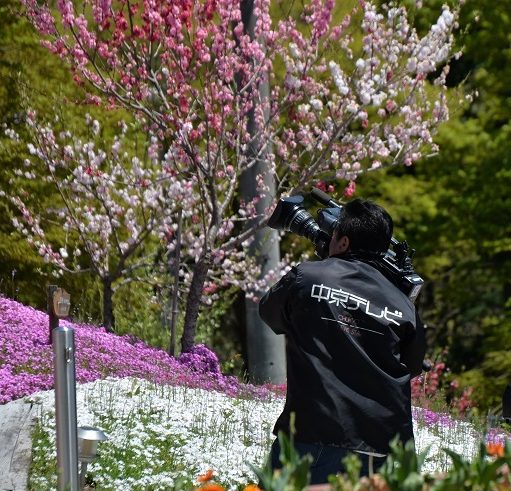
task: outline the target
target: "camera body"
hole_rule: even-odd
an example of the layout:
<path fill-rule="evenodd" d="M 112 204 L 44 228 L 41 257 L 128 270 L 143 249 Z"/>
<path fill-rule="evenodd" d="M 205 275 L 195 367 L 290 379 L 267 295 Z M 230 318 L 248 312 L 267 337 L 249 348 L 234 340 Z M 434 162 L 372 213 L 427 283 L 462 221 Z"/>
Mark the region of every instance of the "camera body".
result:
<path fill-rule="evenodd" d="M 268 222 L 268 226 L 273 229 L 290 231 L 306 238 L 315 244 L 315 253 L 322 259 L 328 257 L 329 245 L 334 232 L 337 221 L 341 219 L 342 211 L 342 206 L 334 201 L 325 193 L 315 188 L 311 192 L 311 196 L 326 207 L 320 209 L 316 220 L 304 208 L 304 196 L 298 195 L 281 198 Z M 390 249 L 379 257 L 364 258 L 364 260 L 376 268 L 410 298 L 414 303 L 425 281 L 413 270 L 412 259 L 414 251 L 409 249 L 406 241 L 400 242 L 392 236 Z"/>

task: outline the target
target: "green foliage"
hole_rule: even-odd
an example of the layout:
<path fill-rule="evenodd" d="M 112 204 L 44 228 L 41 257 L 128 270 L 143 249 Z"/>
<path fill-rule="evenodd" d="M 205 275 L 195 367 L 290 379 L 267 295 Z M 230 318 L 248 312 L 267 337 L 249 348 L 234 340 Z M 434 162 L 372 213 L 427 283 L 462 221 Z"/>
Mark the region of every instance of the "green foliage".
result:
<path fill-rule="evenodd" d="M 129 334 L 144 340 L 148 344 L 162 349 L 167 350 L 170 342 L 171 292 L 168 288 L 156 289 L 146 283 L 138 282 L 130 282 L 119 287 L 115 292 L 114 301 L 115 330 L 117 334 Z M 200 313 L 198 323 L 199 329 L 196 336 L 196 344 L 204 344 L 211 348 L 218 355 L 222 368 L 222 373 L 233 374 L 244 379 L 245 369 L 243 357 L 241 353 L 241 340 L 238 334 L 238 321 L 234 307 L 239 300 L 239 292 L 233 287 L 229 287 L 216 295 L 209 306 Z M 185 302 L 179 301 L 178 306 L 178 314 L 176 326 L 176 339 L 178 343 L 182 334 Z M 179 343 L 176 347 L 176 356 L 180 352 Z"/>
<path fill-rule="evenodd" d="M 229 313 L 237 297 L 237 289 L 234 287 L 230 287 L 223 289 L 210 300 L 210 304 L 207 309 L 203 309 L 199 315 L 199 322 L 201 329 L 196 338 L 198 343 L 211 343 L 215 337 L 224 317 Z"/>
<path fill-rule="evenodd" d="M 102 122 L 117 121 L 125 113 L 101 111 L 97 108 L 84 105 L 84 94 L 81 88 L 74 84 L 70 70 L 56 57 L 40 44 L 40 38 L 31 25 L 20 13 L 20 3 L 16 0 L 5 0 L 0 6 L 0 96 L 0 191 L 9 192 L 12 188 L 10 181 L 13 169 L 19 167 L 25 156 L 22 150 L 15 149 L 3 131 L 8 127 L 14 128 L 24 140 L 27 135 L 23 128 L 24 116 L 29 106 L 44 118 L 52 120 L 56 117 L 65 122 L 66 128 L 78 134 L 83 131 L 83 116 L 86 111 Z M 56 282 L 51 269 L 14 229 L 11 223 L 13 211 L 5 201 L 0 201 L 0 293 L 15 298 L 38 308 L 46 308 L 46 286 Z M 97 320 L 101 311 L 99 294 L 91 277 L 79 277 L 67 275 L 57 281 L 72 294 L 72 301 L 78 301 L 85 307 L 84 299 L 88 299 L 86 309 L 74 308 L 74 317 L 80 321 Z M 43 209 L 58 199 L 55 191 L 37 181 L 29 186 L 30 198 Z M 66 239 L 64 232 L 58 227 L 54 227 L 49 236 L 63 243 Z"/>
<path fill-rule="evenodd" d="M 381 473 L 392 491 L 421 491 L 424 485 L 427 481 L 424 475 L 421 474 L 421 468 L 426 458 L 429 448 L 420 453 L 416 455 L 414 443 L 412 440 L 403 445 L 396 437 L 390 444 L 391 452 L 379 472 Z"/>
<path fill-rule="evenodd" d="M 163 317 L 164 305 L 169 302 L 169 299 L 157 294 L 151 286 L 141 282 L 130 282 L 118 288 L 114 296 L 114 304 L 115 330 L 117 334 L 129 334 L 143 340 L 150 345 L 166 350 L 168 349 L 170 336 L 168 328 L 168 324 Z"/>
<path fill-rule="evenodd" d="M 466 461 L 453 451 L 445 449 L 445 452 L 451 457 L 453 465 L 452 469 L 447 475 L 432 486 L 432 491 L 459 491 L 463 490 L 472 491 L 493 491 L 499 489 L 509 489 L 509 482 L 508 478 L 509 470 L 507 466 L 511 465 L 511 445 L 508 440 L 505 446 L 503 455 L 495 458 L 489 458 L 485 445 L 481 442 L 479 454 L 476 459 L 471 462 Z"/>
<path fill-rule="evenodd" d="M 428 327 L 429 354 L 439 348 L 447 348 L 448 356 L 446 362 L 462 386 L 472 385 L 475 389 L 473 395 L 481 411 L 500 405 L 503 389 L 509 382 L 511 359 L 511 320 L 510 316 L 511 278 L 511 200 L 509 194 L 511 182 L 511 100 L 508 81 L 511 75 L 511 51 L 509 42 L 511 1 L 467 0 L 461 9 L 459 47 L 464 52 L 460 58 L 452 60 L 448 83 L 457 90 L 450 93 L 452 120 L 442 127 L 436 139 L 440 149 L 439 154 L 425 159 L 412 168 L 393 169 L 361 177 L 358 183 L 358 194 L 378 201 L 388 208 L 395 220 L 395 236 L 408 241 L 417 251 L 414 262 L 417 271 L 427 280 L 418 302 L 422 317 Z M 420 30 L 433 22 L 444 0 L 424 0 L 424 8 L 417 12 L 415 21 Z M 464 98 L 464 94 L 475 95 L 473 100 Z"/>
<path fill-rule="evenodd" d="M 342 460 L 342 462 L 346 471 L 345 475 L 348 481 L 352 486 L 356 484 L 360 481 L 360 473 L 362 466 L 360 459 L 356 454 L 350 453 Z M 330 482 L 335 483 L 336 479 L 329 478 Z M 339 479 L 336 480 L 339 481 Z"/>
<path fill-rule="evenodd" d="M 509 465 L 511 465 L 511 444 L 508 440 L 499 456 L 491 456 L 483 442 L 480 446 L 479 453 L 475 459 L 469 461 L 450 449 L 442 450 L 452 459 L 452 468 L 444 474 L 431 475 L 420 472 L 429 449 L 417 454 L 412 440 L 404 444 L 396 438 L 390 444 L 391 452 L 377 474 L 372 474 L 368 477 L 359 478 L 360 464 L 359 458 L 352 454 L 342 460 L 347 472 L 334 476 L 330 476 L 329 482 L 333 491 L 361 491 L 380 490 L 403 491 L 494 491 L 498 489 L 509 489 Z M 310 460 L 301 459 L 293 448 L 292 440 L 279 433 L 279 440 L 282 450 L 280 457 L 283 466 L 282 470 L 273 472 L 269 466 L 260 470 L 254 469 L 264 490 L 302 490 L 306 486 Z"/>

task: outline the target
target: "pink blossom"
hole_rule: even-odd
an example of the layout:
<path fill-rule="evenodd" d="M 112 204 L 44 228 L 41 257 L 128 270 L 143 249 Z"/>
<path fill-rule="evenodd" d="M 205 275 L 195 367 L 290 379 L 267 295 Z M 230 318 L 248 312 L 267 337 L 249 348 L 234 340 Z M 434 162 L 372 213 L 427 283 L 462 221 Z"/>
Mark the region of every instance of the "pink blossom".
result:
<path fill-rule="evenodd" d="M 73 25 L 74 19 L 74 10 L 73 3 L 69 0 L 57 0 L 57 6 L 61 14 L 64 26 L 68 27 Z"/>
<path fill-rule="evenodd" d="M 348 185 L 344 190 L 343 193 L 344 197 L 349 198 L 350 198 L 355 194 L 356 190 L 356 184 L 354 181 L 350 181 Z"/>
<path fill-rule="evenodd" d="M 73 78 L 88 89 L 87 103 L 127 109 L 145 133 L 156 138 L 138 159 L 148 158 L 152 170 L 123 160 L 123 152 L 110 144 L 99 145 L 106 156 L 92 148 L 73 148 L 74 154 L 63 149 L 69 144 L 47 134 L 43 149 L 34 144 L 33 163 L 44 165 L 45 173 L 34 175 L 46 179 L 56 168 L 70 176 L 70 193 L 82 196 L 90 211 L 83 204 L 76 225 L 68 218 L 63 225 L 71 232 L 91 237 L 90 259 L 103 275 L 109 270 L 101 258 L 114 250 L 123 254 L 130 250 L 129 240 L 113 240 L 120 226 L 128 238 L 152 237 L 175 249 L 175 226 L 177 206 L 184 210 L 183 259 L 189 265 L 207 253 L 220 259 L 208 274 L 219 285 L 233 284 L 242 288 L 261 288 L 261 269 L 243 255 L 251 236 L 264 225 L 268 212 L 280 195 L 300 191 L 327 175 L 348 182 L 344 194 L 349 197 L 355 193 L 355 178 L 364 171 L 400 164 L 408 165 L 437 148 L 433 139 L 440 124 L 449 118 L 444 69 L 433 87 L 427 77 L 451 55 L 458 12 L 445 7 L 439 9 L 437 22 L 421 34 L 414 29 L 405 7 L 392 5 L 382 9 L 372 0 L 361 2 L 339 22 L 332 15 L 334 0 L 306 0 L 302 13 L 273 20 L 269 0 L 254 0 L 255 23 L 252 31 L 243 25 L 239 0 L 179 0 L 173 1 L 137 0 L 127 3 L 108 0 L 85 2 L 77 18 L 71 0 L 57 0 L 58 11 L 51 11 L 49 0 L 22 0 L 27 16 L 45 38 L 45 45 L 74 68 Z M 268 175 L 255 178 L 256 191 L 268 201 L 261 210 L 260 201 L 239 204 L 239 176 L 266 161 Z M 49 245 L 36 213 L 19 213 L 36 247 Z M 115 215 L 97 206 L 92 190 L 105 196 Z M 50 253 L 61 246 L 44 251 L 49 261 L 70 267 L 68 259 Z M 27 169 L 18 169 L 17 183 L 26 178 Z M 127 168 L 128 182 L 121 181 L 123 165 Z M 147 212 L 151 218 L 145 225 L 138 219 Z M 192 272 L 187 270 L 183 277 L 188 286 Z M 278 183 L 275 192 L 267 184 L 271 181 Z"/>

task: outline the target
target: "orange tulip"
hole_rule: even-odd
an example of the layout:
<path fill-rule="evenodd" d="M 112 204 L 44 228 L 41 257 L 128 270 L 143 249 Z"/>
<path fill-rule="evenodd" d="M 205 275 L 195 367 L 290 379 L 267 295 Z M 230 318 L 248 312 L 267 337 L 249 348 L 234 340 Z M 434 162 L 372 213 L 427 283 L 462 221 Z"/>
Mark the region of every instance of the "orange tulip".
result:
<path fill-rule="evenodd" d="M 224 487 L 218 484 L 212 483 L 207 483 L 198 488 L 197 489 L 196 487 L 197 491 L 226 491 Z"/>
<path fill-rule="evenodd" d="M 205 474 L 201 475 L 197 478 L 198 482 L 203 483 L 210 481 L 213 478 L 214 472 L 212 469 L 209 469 Z"/>
<path fill-rule="evenodd" d="M 263 491 L 257 485 L 253 484 L 249 484 L 244 487 L 243 491 Z"/>
<path fill-rule="evenodd" d="M 504 456 L 504 445 L 501 443 L 496 442 L 498 443 L 488 443 L 486 446 L 487 453 L 491 456 L 500 457 Z"/>

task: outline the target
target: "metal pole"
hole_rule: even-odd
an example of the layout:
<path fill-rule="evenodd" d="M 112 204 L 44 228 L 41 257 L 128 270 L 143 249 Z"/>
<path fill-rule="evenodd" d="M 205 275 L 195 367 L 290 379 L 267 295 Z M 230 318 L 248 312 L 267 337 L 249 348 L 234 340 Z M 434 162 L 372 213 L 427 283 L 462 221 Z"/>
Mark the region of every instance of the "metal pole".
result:
<path fill-rule="evenodd" d="M 182 224 L 182 210 L 179 208 L 178 215 L 178 224 L 176 242 L 176 247 L 174 253 L 172 272 L 174 276 L 174 284 L 172 296 L 172 306 L 170 330 L 170 341 L 168 353 L 173 356 L 175 355 L 176 335 L 176 326 L 177 318 L 179 313 L 178 304 L 179 271 L 180 263 L 180 259 Z"/>
<path fill-rule="evenodd" d="M 74 330 L 66 327 L 56 327 L 53 332 L 55 391 L 56 431 L 58 478 L 58 491 L 78 491 L 79 487 L 78 470 L 77 417 L 76 412 L 76 395 Z"/>
<path fill-rule="evenodd" d="M 263 296 L 264 291 L 252 291 L 257 301 L 245 298 L 245 318 L 247 337 L 246 344 L 250 381 L 254 383 L 270 383 L 281 384 L 286 381 L 286 367 L 285 336 L 277 335 L 263 322 L 258 313 L 258 301 Z M 264 184 L 267 188 L 266 195 L 259 198 L 255 206 L 258 215 L 262 216 L 276 194 L 275 176 L 269 158 L 271 143 L 261 136 L 262 132 L 256 121 L 256 108 L 263 110 L 264 123 L 268 122 L 270 115 L 269 111 L 270 89 L 267 73 L 252 97 L 253 109 L 248 113 L 247 129 L 251 139 L 247 151 L 249 158 L 256 162 L 242 173 L 240 180 L 241 197 L 248 203 L 260 194 L 256 184 L 260 175 L 264 176 Z M 278 266 L 280 258 L 278 232 L 267 227 L 257 231 L 251 244 L 249 252 L 261 269 L 259 279 L 263 278 L 268 272 Z M 255 40 L 255 28 L 258 18 L 254 0 L 240 0 L 241 13 L 245 33 Z"/>

